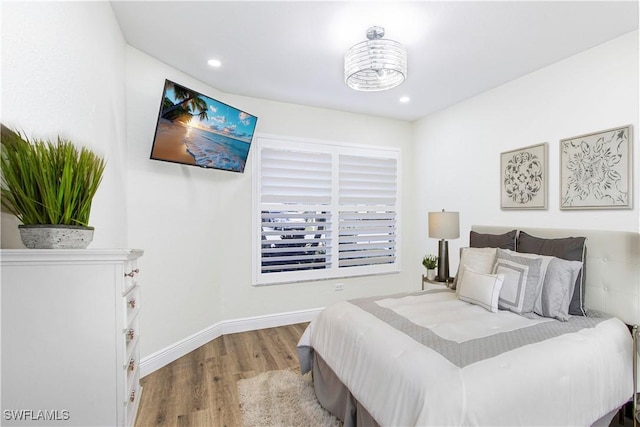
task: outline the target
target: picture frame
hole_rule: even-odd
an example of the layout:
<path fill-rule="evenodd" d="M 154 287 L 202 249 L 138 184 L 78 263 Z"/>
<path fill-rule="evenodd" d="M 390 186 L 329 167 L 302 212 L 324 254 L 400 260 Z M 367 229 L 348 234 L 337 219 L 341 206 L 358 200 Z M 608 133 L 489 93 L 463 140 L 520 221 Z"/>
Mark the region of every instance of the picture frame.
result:
<path fill-rule="evenodd" d="M 560 140 L 560 209 L 566 210 L 575 209 L 632 209 L 632 125 L 618 127 L 577 136 Z"/>
<path fill-rule="evenodd" d="M 547 142 L 500 153 L 500 187 L 501 209 L 547 209 L 547 192 L 548 182 L 547 159 Z"/>

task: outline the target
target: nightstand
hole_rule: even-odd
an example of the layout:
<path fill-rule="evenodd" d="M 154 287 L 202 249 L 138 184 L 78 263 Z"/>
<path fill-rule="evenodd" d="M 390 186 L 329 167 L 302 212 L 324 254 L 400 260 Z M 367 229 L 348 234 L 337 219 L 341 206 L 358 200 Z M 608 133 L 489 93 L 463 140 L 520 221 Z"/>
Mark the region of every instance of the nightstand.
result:
<path fill-rule="evenodd" d="M 448 288 L 450 288 L 452 283 L 453 283 L 453 278 L 449 278 L 446 282 L 439 281 L 434 279 L 435 280 L 432 280 L 428 279 L 423 273 L 422 278 L 422 290 L 425 290 L 425 284 L 444 286 Z"/>

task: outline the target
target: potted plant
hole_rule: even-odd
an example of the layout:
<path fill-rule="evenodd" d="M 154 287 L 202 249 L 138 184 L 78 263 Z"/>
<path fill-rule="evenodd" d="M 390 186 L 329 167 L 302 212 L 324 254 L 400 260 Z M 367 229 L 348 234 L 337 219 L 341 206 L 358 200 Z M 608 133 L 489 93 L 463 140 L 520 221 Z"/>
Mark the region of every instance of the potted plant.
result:
<path fill-rule="evenodd" d="M 438 259 L 439 258 L 434 255 L 425 255 L 423 258 L 422 262 L 423 266 L 427 269 L 427 279 L 430 280 L 434 280 L 435 278 L 436 272 L 435 270 L 438 264 Z"/>
<path fill-rule="evenodd" d="M 35 140 L 31 141 L 19 133 L 1 125 L 1 142 L 2 150 L 0 158 L 1 178 L 1 202 L 3 209 L 15 215 L 22 223 L 19 227 L 23 243 L 29 248 L 86 248 L 92 239 L 94 229 L 88 225 L 92 200 L 102 179 L 106 161 L 87 148 L 77 148 L 72 142 L 58 137 L 56 141 Z"/>

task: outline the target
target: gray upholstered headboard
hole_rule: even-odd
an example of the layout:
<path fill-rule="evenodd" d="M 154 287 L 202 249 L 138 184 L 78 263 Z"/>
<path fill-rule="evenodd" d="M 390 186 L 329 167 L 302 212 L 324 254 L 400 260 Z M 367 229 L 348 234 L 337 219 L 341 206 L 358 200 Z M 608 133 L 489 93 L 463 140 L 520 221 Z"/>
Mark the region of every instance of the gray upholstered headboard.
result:
<path fill-rule="evenodd" d="M 512 227 L 473 225 L 472 230 L 480 233 L 501 234 L 515 229 L 523 231 L 533 236 L 545 238 L 586 237 L 586 245 L 585 274 L 586 281 L 585 294 L 585 306 L 589 309 L 594 309 L 606 312 L 619 318 L 628 324 L 640 324 L 640 234 L 632 232 L 591 230 Z"/>

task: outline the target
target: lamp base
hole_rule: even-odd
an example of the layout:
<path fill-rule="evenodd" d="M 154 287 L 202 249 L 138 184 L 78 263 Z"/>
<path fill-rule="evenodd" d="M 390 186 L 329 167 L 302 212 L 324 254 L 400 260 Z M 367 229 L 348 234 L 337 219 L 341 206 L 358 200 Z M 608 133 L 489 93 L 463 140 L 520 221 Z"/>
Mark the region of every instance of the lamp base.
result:
<path fill-rule="evenodd" d="M 448 282 L 453 280 L 449 275 L 449 262 L 448 241 L 442 239 L 439 241 L 438 254 L 438 272 L 436 280 L 442 282 Z"/>

